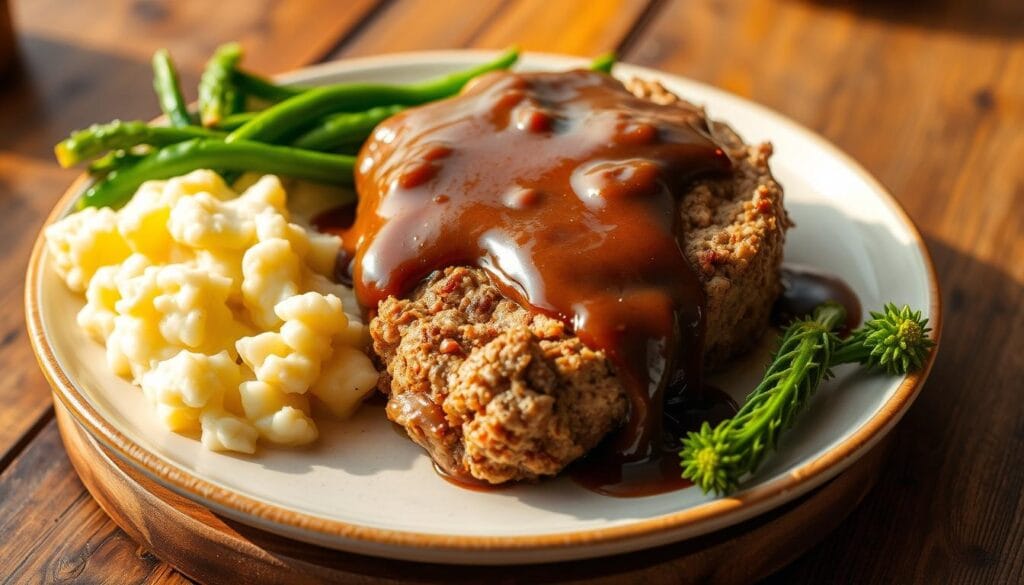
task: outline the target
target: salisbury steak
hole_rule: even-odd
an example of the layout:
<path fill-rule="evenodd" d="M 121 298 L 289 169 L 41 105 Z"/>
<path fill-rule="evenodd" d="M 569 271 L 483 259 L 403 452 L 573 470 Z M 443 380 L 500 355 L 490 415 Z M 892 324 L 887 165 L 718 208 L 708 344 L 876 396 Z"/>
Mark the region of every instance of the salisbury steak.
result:
<path fill-rule="evenodd" d="M 502 294 L 484 271 L 474 268 L 452 267 L 434 273 L 408 298 L 390 297 L 381 302 L 370 327 L 374 348 L 387 373 L 380 378 L 379 390 L 390 397 L 387 413 L 447 471 L 494 483 L 553 475 L 592 448 L 628 415 L 626 394 L 604 352 L 589 349 L 558 320 L 530 312 Z M 708 127 L 733 160 L 734 170 L 730 177 L 698 180 L 680 200 L 679 210 L 687 259 L 698 273 L 706 295 L 704 365 L 713 369 L 754 343 L 768 324 L 770 307 L 779 290 L 779 274 L 785 230 L 788 226 L 781 189 L 769 171 L 770 144 L 747 146 L 727 125 L 709 120 Z M 658 84 L 634 80 L 626 85 L 635 94 L 666 105 L 680 101 Z"/>

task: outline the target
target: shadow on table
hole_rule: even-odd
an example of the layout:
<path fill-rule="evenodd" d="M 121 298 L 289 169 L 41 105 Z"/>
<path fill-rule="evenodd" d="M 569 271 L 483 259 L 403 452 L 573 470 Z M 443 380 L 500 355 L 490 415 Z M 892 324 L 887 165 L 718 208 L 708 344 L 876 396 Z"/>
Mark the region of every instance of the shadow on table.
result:
<path fill-rule="evenodd" d="M 827 8 L 850 12 L 862 17 L 918 27 L 948 30 L 972 35 L 1011 38 L 1024 38 L 1024 3 L 1019 0 L 980 0 L 969 2 L 952 0 L 804 0 L 808 3 Z"/>
<path fill-rule="evenodd" d="M 1004 271 L 934 238 L 926 238 L 936 264 L 944 300 L 942 343 L 936 364 L 918 399 L 894 432 L 893 453 L 883 469 L 876 487 L 843 525 L 799 560 L 772 578 L 771 583 L 856 582 L 943 582 L 958 568 L 969 566 L 980 582 L 1001 582 L 1011 572 L 1021 521 L 1016 511 L 1024 485 L 1024 401 L 1020 400 L 1021 378 L 1024 374 L 1020 348 L 1024 346 L 1024 283 Z M 850 545 L 861 541 L 868 546 Z"/>
<path fill-rule="evenodd" d="M 120 56 L 25 33 L 18 38 L 17 63 L 0 84 L 0 149 L 44 161 L 53 161 L 53 145 L 75 129 L 116 118 L 125 119 L 147 119 L 159 114 L 159 106 L 151 87 L 151 72 L 149 64 Z M 184 79 L 190 85 L 193 79 Z"/>

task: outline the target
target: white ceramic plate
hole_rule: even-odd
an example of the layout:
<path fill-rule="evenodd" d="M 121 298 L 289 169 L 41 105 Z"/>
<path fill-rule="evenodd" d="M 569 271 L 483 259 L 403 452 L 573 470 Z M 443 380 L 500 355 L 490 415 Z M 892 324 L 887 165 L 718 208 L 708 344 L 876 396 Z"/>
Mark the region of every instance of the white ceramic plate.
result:
<path fill-rule="evenodd" d="M 342 423 L 323 422 L 319 444 L 308 450 L 264 450 L 253 458 L 206 452 L 197 441 L 163 430 L 138 389 L 108 372 L 101 348 L 77 328 L 74 317 L 84 300 L 67 291 L 47 263 L 47 255 L 38 242 L 28 272 L 27 309 L 33 343 L 56 394 L 85 428 L 118 455 L 169 488 L 238 521 L 296 539 L 348 551 L 413 560 L 470 564 L 523 563 L 591 557 L 639 549 L 696 536 L 739 522 L 795 498 L 841 472 L 890 430 L 915 398 L 926 373 L 904 378 L 865 375 L 844 369 L 818 393 L 808 413 L 783 440 L 780 450 L 733 497 L 716 499 L 693 488 L 652 497 L 619 499 L 593 494 L 564 478 L 487 493 L 462 490 L 437 477 L 426 454 L 393 430 L 379 407 L 365 407 L 355 419 Z M 776 148 L 771 167 L 786 190 L 786 205 L 797 225 L 786 243 L 786 261 L 812 265 L 841 275 L 853 286 L 867 309 L 891 300 L 924 309 L 938 334 L 939 299 L 931 264 L 918 231 L 890 195 L 855 163 L 819 137 L 779 115 L 720 90 L 647 69 L 618 64 L 615 75 L 657 78 L 679 95 L 706 106 L 711 116 L 731 123 L 747 141 L 771 140 Z M 338 62 L 302 70 L 286 77 L 286 81 L 311 84 L 348 80 L 408 82 L 476 64 L 494 55 L 486 52 L 455 51 L 408 54 Z M 764 347 L 717 382 L 739 400 L 754 386 L 765 361 Z M 586 63 L 575 58 L 529 54 L 519 67 L 559 70 Z M 65 214 L 85 182 L 79 180 L 55 209 L 51 221 Z"/>

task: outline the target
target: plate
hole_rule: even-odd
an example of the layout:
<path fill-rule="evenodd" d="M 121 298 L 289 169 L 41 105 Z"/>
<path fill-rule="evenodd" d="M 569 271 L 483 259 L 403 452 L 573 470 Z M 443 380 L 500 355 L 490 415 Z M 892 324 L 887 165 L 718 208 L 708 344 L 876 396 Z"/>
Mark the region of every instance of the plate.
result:
<path fill-rule="evenodd" d="M 32 344 L 57 397 L 85 429 L 115 454 L 157 482 L 231 519 L 294 539 L 347 551 L 408 560 L 465 564 L 515 564 L 577 559 L 631 551 L 705 534 L 744 520 L 793 499 L 840 473 L 890 431 L 916 397 L 932 363 L 918 374 L 896 379 L 840 367 L 837 377 L 822 387 L 794 429 L 785 435 L 779 449 L 732 497 L 716 498 L 694 488 L 643 498 L 612 498 L 589 492 L 565 478 L 485 492 L 461 489 L 436 476 L 428 457 L 410 441 L 396 433 L 379 406 L 365 406 L 352 421 L 322 421 L 319 443 L 308 449 L 265 449 L 253 457 L 207 452 L 195 440 L 163 430 L 138 388 L 108 372 L 102 348 L 77 328 L 74 317 L 84 300 L 68 291 L 50 267 L 41 238 L 36 244 L 27 274 L 26 310 Z M 771 167 L 786 191 L 786 205 L 797 225 L 786 238 L 785 261 L 814 266 L 843 276 L 870 309 L 891 301 L 924 309 L 938 339 L 940 301 L 933 267 L 919 232 L 890 194 L 858 165 L 820 137 L 776 113 L 725 92 L 661 72 L 620 64 L 615 75 L 658 79 L 678 95 L 705 106 L 712 117 L 727 121 L 749 142 L 771 140 L 776 148 Z M 393 55 L 323 64 L 281 77 L 286 82 L 316 84 L 348 80 L 410 82 L 473 65 L 494 57 L 491 52 L 449 51 Z M 714 382 L 739 400 L 756 384 L 772 341 L 768 340 Z M 519 68 L 559 70 L 587 64 L 583 59 L 528 53 Z M 72 185 L 51 214 L 48 223 L 65 216 L 86 182 L 84 176 Z M 316 199 L 305 199 L 305 211 L 317 208 Z"/>

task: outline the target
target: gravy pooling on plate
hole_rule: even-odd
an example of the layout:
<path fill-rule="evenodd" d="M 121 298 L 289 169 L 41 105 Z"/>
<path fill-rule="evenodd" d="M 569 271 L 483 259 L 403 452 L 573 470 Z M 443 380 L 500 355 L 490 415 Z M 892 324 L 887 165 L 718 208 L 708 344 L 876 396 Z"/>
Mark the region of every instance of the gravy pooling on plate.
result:
<path fill-rule="evenodd" d="M 698 110 L 680 105 L 660 105 L 634 96 L 612 77 L 586 70 L 563 73 L 493 73 L 479 78 L 459 96 L 402 113 L 381 124 L 359 154 L 355 178 L 360 200 L 354 225 L 344 235 L 344 246 L 353 258 L 353 278 L 357 297 L 365 307 L 375 307 L 384 297 L 406 295 L 433 271 L 452 265 L 474 265 L 487 271 L 501 291 L 524 306 L 564 321 L 588 346 L 603 350 L 614 364 L 631 403 L 626 426 L 611 439 L 610 450 L 617 462 L 643 461 L 659 455 L 666 388 L 698 388 L 704 331 L 704 293 L 699 278 L 683 254 L 676 199 L 695 178 L 728 173 L 733 166 Z M 686 377 L 685 386 L 673 382 Z"/>

